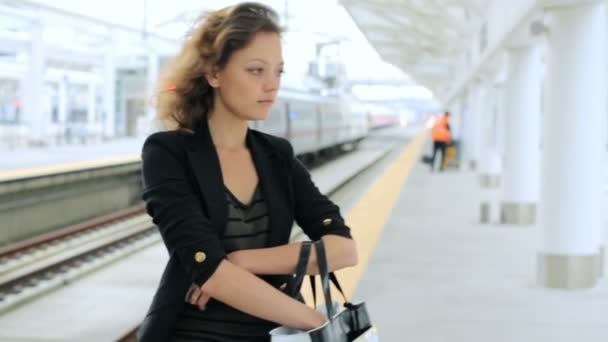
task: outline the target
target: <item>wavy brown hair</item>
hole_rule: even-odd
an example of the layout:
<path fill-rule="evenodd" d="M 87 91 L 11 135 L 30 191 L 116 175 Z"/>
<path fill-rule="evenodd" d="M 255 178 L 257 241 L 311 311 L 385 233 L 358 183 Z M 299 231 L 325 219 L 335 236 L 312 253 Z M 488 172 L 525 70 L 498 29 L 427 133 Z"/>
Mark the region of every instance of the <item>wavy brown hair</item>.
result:
<path fill-rule="evenodd" d="M 234 52 L 247 46 L 256 34 L 260 32 L 282 33 L 277 14 L 273 9 L 259 3 L 247 2 L 228 7 L 217 11 L 205 13 L 196 20 L 180 52 L 165 68 L 159 81 L 156 106 L 159 120 L 165 128 L 191 131 L 199 122 L 206 120 L 208 113 L 213 109 L 214 90 L 208 83 L 206 76 L 216 70 L 221 70 L 227 63 Z"/>

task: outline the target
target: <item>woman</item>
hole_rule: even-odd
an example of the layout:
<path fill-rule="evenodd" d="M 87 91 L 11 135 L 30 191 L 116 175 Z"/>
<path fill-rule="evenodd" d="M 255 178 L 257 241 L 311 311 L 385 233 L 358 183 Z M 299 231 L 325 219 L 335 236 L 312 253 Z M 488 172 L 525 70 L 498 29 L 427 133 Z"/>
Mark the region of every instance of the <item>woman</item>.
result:
<path fill-rule="evenodd" d="M 161 81 L 158 103 L 159 118 L 171 129 L 150 135 L 143 146 L 143 195 L 148 212 L 159 229 L 170 256 L 156 294 L 139 332 L 139 341 L 268 341 L 268 331 L 280 324 L 306 330 L 322 325 L 327 317 L 286 295 L 285 284 L 295 270 L 301 243 L 288 243 L 294 219 L 312 240 L 324 239 L 330 269 L 335 270 L 356 265 L 357 259 L 356 248 L 337 206 L 317 190 L 305 168 L 297 161 L 289 141 L 248 129 L 248 121 L 265 119 L 278 93 L 283 65 L 279 27 L 276 13 L 268 7 L 254 3 L 244 3 L 211 13 L 202 17 L 176 59 L 167 69 Z M 315 273 L 316 257 L 313 251 L 307 272 Z"/>

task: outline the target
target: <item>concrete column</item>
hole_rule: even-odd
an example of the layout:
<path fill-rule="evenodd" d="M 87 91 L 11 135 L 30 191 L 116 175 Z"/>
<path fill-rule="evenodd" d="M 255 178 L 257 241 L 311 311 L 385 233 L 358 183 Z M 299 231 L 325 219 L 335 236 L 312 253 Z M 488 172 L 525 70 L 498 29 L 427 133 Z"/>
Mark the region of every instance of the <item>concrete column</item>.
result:
<path fill-rule="evenodd" d="M 95 85 L 93 81 L 92 81 L 88 83 L 87 92 L 87 123 L 90 125 L 95 123 L 96 114 L 95 110 L 96 110 L 95 106 L 96 102 L 96 89 Z"/>
<path fill-rule="evenodd" d="M 68 79 L 64 76 L 59 80 L 58 85 L 58 121 L 61 125 L 65 125 L 67 118 L 67 102 L 68 104 L 67 93 Z"/>
<path fill-rule="evenodd" d="M 501 153 L 499 148 L 500 130 L 502 128 L 500 124 L 500 117 L 503 110 L 501 107 L 500 94 L 501 89 L 498 86 L 494 85 L 487 88 L 481 104 L 482 112 L 479 129 L 480 139 L 480 145 L 479 180 L 481 188 L 480 219 L 480 223 L 488 223 L 499 222 L 500 217 L 499 204 L 499 189 L 501 181 L 500 175 L 502 167 Z"/>
<path fill-rule="evenodd" d="M 87 125 L 86 123 L 87 131 L 86 129 L 87 135 L 87 140 L 95 139 L 98 137 L 96 131 L 97 122 L 96 117 L 96 88 L 95 81 L 91 80 L 88 84 L 87 89 Z"/>
<path fill-rule="evenodd" d="M 479 131 L 480 137 L 480 157 L 479 170 L 482 187 L 493 188 L 497 188 L 500 183 L 501 163 L 501 157 L 499 147 L 500 124 L 501 120 L 500 117 L 502 110 L 499 95 L 500 90 L 497 86 L 493 86 L 486 91 L 486 98 L 482 102 L 483 113 L 480 122 L 480 127 Z"/>
<path fill-rule="evenodd" d="M 147 82 L 148 92 L 146 105 L 147 111 L 145 123 L 144 127 L 145 132 L 140 133 L 148 134 L 154 131 L 158 128 L 156 117 L 157 113 L 155 106 L 156 100 L 156 94 L 159 75 L 159 64 L 160 60 L 158 54 L 154 52 L 150 51 L 148 55 Z"/>
<path fill-rule="evenodd" d="M 468 115 L 469 113 L 468 128 L 468 135 L 469 139 L 467 145 L 467 149 L 469 152 L 469 164 L 471 170 L 477 170 L 480 157 L 481 145 L 480 132 L 480 124 L 483 114 L 483 107 L 485 91 L 481 83 L 476 83 L 470 87 Z"/>
<path fill-rule="evenodd" d="M 67 114 L 68 96 L 67 91 L 68 81 L 67 76 L 63 76 L 58 82 L 58 125 L 60 128 L 60 142 L 67 142 Z"/>
<path fill-rule="evenodd" d="M 31 44 L 29 54 L 28 70 L 25 76 L 24 85 L 24 98 L 23 105 L 25 120 L 28 124 L 29 130 L 29 142 L 37 145 L 43 145 L 47 143 L 47 139 L 46 128 L 50 125 L 51 119 L 44 111 L 43 107 L 44 85 L 45 61 L 43 37 L 42 32 L 43 28 L 42 23 L 36 22 L 30 27 L 31 37 Z"/>
<path fill-rule="evenodd" d="M 463 119 L 462 111 L 462 107 L 460 98 L 456 98 L 453 102 L 447 105 L 446 109 L 451 113 L 450 120 L 450 125 L 452 137 L 453 140 L 457 139 L 461 139 L 462 132 L 461 131 Z"/>
<path fill-rule="evenodd" d="M 103 134 L 105 139 L 109 139 L 115 136 L 116 127 L 115 122 L 116 112 L 115 108 L 116 76 L 116 72 L 114 60 L 114 56 L 111 52 L 111 48 L 109 48 L 104 57 L 104 68 L 103 87 L 104 111 Z"/>
<path fill-rule="evenodd" d="M 149 99 L 153 99 L 156 94 L 158 78 L 159 78 L 159 55 L 153 52 L 149 52 L 148 56 L 147 79 L 147 85 L 148 89 L 147 93 Z M 147 114 L 148 118 L 153 119 L 156 114 L 156 109 L 152 106 L 148 106 Z"/>
<path fill-rule="evenodd" d="M 472 154 L 470 150 L 471 131 L 472 105 L 471 101 L 472 97 L 470 88 L 463 96 L 462 104 L 461 109 L 461 127 L 460 156 L 460 170 L 467 171 L 471 169 Z"/>
<path fill-rule="evenodd" d="M 458 163 L 456 167 L 460 168 L 464 162 L 463 153 L 464 141 L 466 138 L 465 124 L 466 118 L 465 108 L 463 96 L 461 95 L 454 102 L 452 106 L 448 107 L 448 109 L 452 114 L 452 119 L 450 124 L 452 131 L 452 138 L 458 142 L 457 151 L 457 155 L 456 156 Z"/>
<path fill-rule="evenodd" d="M 541 108 L 540 79 L 541 61 L 538 47 L 528 46 L 509 49 L 509 77 L 506 90 L 506 125 L 504 167 L 502 187 L 501 222 L 509 224 L 534 224 L 536 217 L 536 207 L 539 197 L 540 141 L 540 112 Z"/>
<path fill-rule="evenodd" d="M 600 273 L 600 236 L 602 219 L 601 200 L 603 136 L 602 117 L 606 112 L 606 13 L 605 2 L 593 2 L 575 6 L 549 9 L 548 55 L 546 93 L 546 110 L 542 122 L 541 192 L 539 210 L 539 222 L 543 236 L 539 253 L 538 274 L 539 283 L 544 286 L 559 288 L 588 288 L 594 286 Z"/>

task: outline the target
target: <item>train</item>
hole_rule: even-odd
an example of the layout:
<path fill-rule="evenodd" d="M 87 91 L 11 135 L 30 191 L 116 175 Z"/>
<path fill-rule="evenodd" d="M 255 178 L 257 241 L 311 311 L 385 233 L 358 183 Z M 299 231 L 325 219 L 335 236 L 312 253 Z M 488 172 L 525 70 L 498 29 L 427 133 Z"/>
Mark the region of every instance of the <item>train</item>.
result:
<path fill-rule="evenodd" d="M 356 147 L 358 143 L 368 135 L 369 129 L 369 119 L 364 107 L 358 101 L 345 95 L 323 95 L 288 89 L 281 89 L 267 119 L 262 121 L 252 122 L 252 128 L 274 135 L 288 139 L 292 144 L 295 154 L 305 161 L 311 162 L 321 157 L 335 154 L 345 149 Z"/>

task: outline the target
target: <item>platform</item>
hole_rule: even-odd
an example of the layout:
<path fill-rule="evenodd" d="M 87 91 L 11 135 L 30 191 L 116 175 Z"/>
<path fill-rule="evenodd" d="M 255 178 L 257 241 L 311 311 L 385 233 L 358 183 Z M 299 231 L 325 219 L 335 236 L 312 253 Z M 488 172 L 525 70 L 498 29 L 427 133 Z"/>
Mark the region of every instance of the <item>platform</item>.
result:
<path fill-rule="evenodd" d="M 160 240 L 155 244 L 98 270 L 73 282 L 67 286 L 54 290 L 24 305 L 0 314 L 0 341 L 115 341 L 141 322 L 147 310 L 167 260 L 167 251 Z M 391 151 L 395 145 L 402 141 L 391 141 L 372 142 L 364 141 L 359 149 L 311 171 L 312 178 L 323 193 L 331 193 Z M 293 233 L 297 236 L 298 229 Z"/>
<path fill-rule="evenodd" d="M 510 226 L 494 224 L 478 225 L 479 188 L 476 174 L 465 172 L 430 173 L 426 165 L 417 162 L 405 183 L 390 217 L 355 293 L 354 300 L 365 300 L 379 329 L 381 341 L 465 342 L 478 341 L 507 342 L 569 342 L 573 341 L 600 342 L 608 341 L 608 327 L 606 315 L 608 304 L 608 279 L 602 279 L 595 288 L 588 290 L 556 290 L 536 286 L 536 255 L 539 244 L 539 229 L 535 226 Z"/>
<path fill-rule="evenodd" d="M 52 167 L 54 170 L 60 167 L 64 169 L 71 167 L 85 166 L 105 160 L 110 161 L 136 157 L 140 155 L 142 146 L 145 138 L 121 138 L 109 142 L 74 145 L 60 145 L 41 148 L 28 148 L 22 147 L 10 149 L 5 147 L 0 148 L 0 176 L 4 178 L 13 173 L 17 173 Z"/>
<path fill-rule="evenodd" d="M 359 245 L 360 265 L 339 274 L 347 293 L 353 293 L 353 302 L 365 301 L 379 330 L 381 341 L 462 342 L 480 341 L 507 342 L 569 341 L 602 342 L 608 340 L 605 312 L 608 305 L 608 280 L 603 277 L 592 290 L 557 290 L 540 287 L 536 282 L 536 257 L 540 234 L 537 226 L 520 226 L 477 223 L 480 197 L 476 174 L 462 171 L 429 172 L 428 167 L 418 162 L 420 153 L 429 148 L 423 134 L 405 146 L 397 148 L 379 162 L 377 170 L 361 176 L 369 180 L 344 191 L 353 203 L 343 206 L 347 220 Z M 86 278 L 76 284 L 54 292 L 29 305 L 0 318 L 0 341 L 107 341 L 115 338 L 138 322 L 146 310 L 166 258 L 164 247 L 160 244 L 134 255 L 130 259 Z M 375 161 L 379 154 L 364 150 L 360 157 L 351 156 L 351 163 Z M 346 166 L 333 163 L 333 171 L 326 171 L 332 177 Z M 79 307 L 76 314 L 66 315 L 68 308 Z M 323 181 L 316 170 L 313 175 L 320 185 Z M 117 329 L 111 333 L 100 326 L 113 326 Z M 122 304 L 118 307 L 102 305 L 109 302 Z M 123 274 L 136 274 L 129 279 Z"/>

